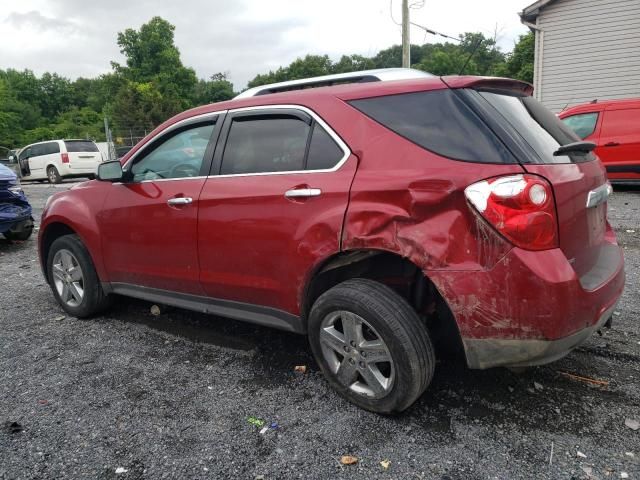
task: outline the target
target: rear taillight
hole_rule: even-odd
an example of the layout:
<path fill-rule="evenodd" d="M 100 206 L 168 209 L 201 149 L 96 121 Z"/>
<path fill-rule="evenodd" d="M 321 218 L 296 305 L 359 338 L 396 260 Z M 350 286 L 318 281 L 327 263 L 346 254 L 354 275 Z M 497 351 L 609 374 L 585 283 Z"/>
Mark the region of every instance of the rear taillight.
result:
<path fill-rule="evenodd" d="M 61 159 L 63 164 L 69 163 L 69 157 L 68 153 L 61 153 Z"/>
<path fill-rule="evenodd" d="M 465 194 L 468 200 L 479 213 L 500 233 L 516 246 L 529 250 L 544 250 L 558 247 L 558 230 L 556 212 L 551 185 L 543 178 L 535 175 L 523 174 L 493 178 L 472 184 L 465 189 Z"/>

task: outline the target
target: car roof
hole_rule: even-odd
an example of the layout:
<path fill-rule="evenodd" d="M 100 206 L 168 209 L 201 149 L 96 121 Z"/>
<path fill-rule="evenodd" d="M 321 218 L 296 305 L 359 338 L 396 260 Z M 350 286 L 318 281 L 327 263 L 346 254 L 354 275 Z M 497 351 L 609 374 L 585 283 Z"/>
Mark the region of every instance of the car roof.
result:
<path fill-rule="evenodd" d="M 595 100 L 591 102 L 574 106 L 566 109 L 557 115 L 561 118 L 581 113 L 598 112 L 606 109 L 608 110 L 629 109 L 640 108 L 640 98 L 630 98 L 626 99 L 604 100 Z"/>
<path fill-rule="evenodd" d="M 380 69 L 375 69 L 327 75 L 267 84 L 251 88 L 242 92 L 234 98 L 238 99 L 296 90 L 348 83 L 365 83 L 372 82 L 434 77 L 434 75 L 420 70 L 407 68 L 384 68 Z"/>

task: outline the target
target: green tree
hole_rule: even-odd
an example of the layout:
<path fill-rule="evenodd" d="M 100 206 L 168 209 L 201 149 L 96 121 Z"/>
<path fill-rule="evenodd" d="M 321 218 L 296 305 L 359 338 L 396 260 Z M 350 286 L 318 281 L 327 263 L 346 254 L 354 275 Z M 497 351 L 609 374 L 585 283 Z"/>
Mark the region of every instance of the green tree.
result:
<path fill-rule="evenodd" d="M 533 83 L 535 48 L 535 38 L 534 33 L 530 32 L 524 35 L 521 35 L 512 52 L 506 55 L 506 61 L 501 67 L 497 73 L 498 75 L 517 79 Z"/>
<path fill-rule="evenodd" d="M 224 73 L 216 73 L 210 77 L 210 80 L 206 80 L 200 79 L 195 88 L 195 105 L 203 105 L 231 99 L 235 96 L 232 83 L 227 79 L 227 75 Z"/>
<path fill-rule="evenodd" d="M 375 68 L 375 64 L 372 58 L 368 58 L 360 55 L 343 55 L 340 60 L 332 65 L 331 68 L 332 73 L 341 73 L 371 69 Z"/>
<path fill-rule="evenodd" d="M 111 63 L 116 73 L 124 80 L 118 90 L 111 107 L 115 124 L 122 128 L 132 125 L 143 127 L 154 126 L 194 104 L 197 80 L 194 70 L 183 66 L 178 48 L 174 45 L 174 26 L 160 17 L 154 17 L 138 30 L 128 29 L 118 34 L 118 43 L 121 52 L 126 58 L 126 67 L 115 62 Z"/>

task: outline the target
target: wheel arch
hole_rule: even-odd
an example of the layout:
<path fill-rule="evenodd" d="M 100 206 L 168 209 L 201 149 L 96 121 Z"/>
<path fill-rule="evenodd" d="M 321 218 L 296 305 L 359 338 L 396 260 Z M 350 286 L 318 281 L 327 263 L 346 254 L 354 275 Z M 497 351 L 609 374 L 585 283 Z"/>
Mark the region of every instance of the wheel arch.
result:
<path fill-rule="evenodd" d="M 425 323 L 441 352 L 464 353 L 462 341 L 456 320 L 446 300 L 426 273 L 411 260 L 392 251 L 366 248 L 338 252 L 325 259 L 317 266 L 309 277 L 301 293 L 300 309 L 302 321 L 306 331 L 310 311 L 316 299 L 325 292 L 336 285 L 352 278 L 367 278 L 385 284 L 401 295 L 418 313 Z"/>
<path fill-rule="evenodd" d="M 47 283 L 51 283 L 47 272 L 47 264 L 50 247 L 56 239 L 66 235 L 78 234 L 75 230 L 65 223 L 60 221 L 55 221 L 50 223 L 44 228 L 40 234 L 41 239 L 40 240 L 39 251 L 40 255 L 41 267 Z"/>

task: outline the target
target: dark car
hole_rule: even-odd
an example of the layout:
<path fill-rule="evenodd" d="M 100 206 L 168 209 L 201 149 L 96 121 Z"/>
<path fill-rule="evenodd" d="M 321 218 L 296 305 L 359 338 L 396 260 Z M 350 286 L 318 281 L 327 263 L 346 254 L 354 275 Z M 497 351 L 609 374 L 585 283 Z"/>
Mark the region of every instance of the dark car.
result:
<path fill-rule="evenodd" d="M 32 232 L 33 228 L 32 208 L 20 186 L 17 176 L 14 172 L 5 166 L 0 164 L 0 234 L 11 240 L 25 240 L 29 238 Z"/>
<path fill-rule="evenodd" d="M 157 128 L 120 161 L 101 164 L 97 179 L 54 195 L 43 212 L 39 243 L 42 267 L 56 299 L 69 314 L 86 318 L 105 307 L 112 293 L 234 318 L 308 335 L 313 354 L 331 386 L 355 404 L 375 412 L 399 412 L 411 405 L 431 383 L 438 345 L 459 346 L 470 368 L 519 367 L 548 363 L 563 357 L 608 322 L 625 285 L 623 256 L 606 216 L 610 188 L 603 165 L 580 138 L 532 96 L 532 86 L 516 80 L 459 76 L 358 83 L 313 88 L 297 83 L 299 90 L 257 95 L 205 106 L 182 113 Z"/>

